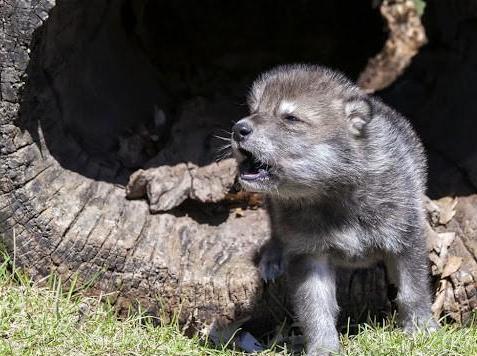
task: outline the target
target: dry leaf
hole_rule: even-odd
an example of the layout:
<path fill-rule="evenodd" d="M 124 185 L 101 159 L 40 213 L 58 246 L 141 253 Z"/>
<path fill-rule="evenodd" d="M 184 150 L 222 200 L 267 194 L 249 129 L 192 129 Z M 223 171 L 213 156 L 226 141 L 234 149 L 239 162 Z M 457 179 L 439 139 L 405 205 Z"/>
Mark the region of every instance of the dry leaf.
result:
<path fill-rule="evenodd" d="M 446 292 L 447 281 L 445 280 L 441 280 L 441 282 L 440 287 L 434 302 L 431 309 L 433 314 L 436 319 L 440 319 L 439 318 L 442 312 L 445 300 Z"/>
<path fill-rule="evenodd" d="M 457 233 L 453 232 L 445 232 L 443 233 L 439 233 L 438 247 L 439 251 L 437 251 L 439 254 L 441 258 L 443 258 L 447 256 L 449 246 L 450 246 L 455 239 Z"/>
<path fill-rule="evenodd" d="M 441 199 L 440 199 L 434 202 L 438 205 L 440 211 L 439 222 L 442 225 L 446 225 L 454 216 L 456 212 L 455 208 L 457 204 L 458 200 L 457 198 L 445 197 Z"/>
<path fill-rule="evenodd" d="M 426 196 L 424 198 L 425 203 L 425 207 L 427 214 L 428 220 L 431 225 L 435 227 L 439 224 L 440 211 L 438 206 L 436 203 Z"/>
<path fill-rule="evenodd" d="M 446 264 L 443 270 L 441 278 L 445 278 L 449 276 L 458 270 L 462 264 L 463 258 L 458 256 L 450 256 L 448 259 Z"/>

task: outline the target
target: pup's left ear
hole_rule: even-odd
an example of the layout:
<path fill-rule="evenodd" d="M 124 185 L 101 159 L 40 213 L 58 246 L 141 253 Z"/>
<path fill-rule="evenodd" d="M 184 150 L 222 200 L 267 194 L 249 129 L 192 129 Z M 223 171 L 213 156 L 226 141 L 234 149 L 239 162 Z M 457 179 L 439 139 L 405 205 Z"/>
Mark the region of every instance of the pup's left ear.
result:
<path fill-rule="evenodd" d="M 365 126 L 368 124 L 372 117 L 372 108 L 370 102 L 365 98 L 353 98 L 346 101 L 344 106 L 348 127 L 351 133 L 355 136 L 362 136 Z"/>

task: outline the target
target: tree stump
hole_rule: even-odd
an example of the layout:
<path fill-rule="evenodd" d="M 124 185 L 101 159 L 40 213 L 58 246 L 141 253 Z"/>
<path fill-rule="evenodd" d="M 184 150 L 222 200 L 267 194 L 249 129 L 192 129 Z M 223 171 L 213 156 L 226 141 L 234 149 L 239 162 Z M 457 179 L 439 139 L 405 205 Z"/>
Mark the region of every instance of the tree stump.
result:
<path fill-rule="evenodd" d="M 258 251 L 269 236 L 268 216 L 256 198 L 235 193 L 230 177 L 233 167 L 214 163 L 219 145 L 212 134 L 226 128 L 245 111 L 240 104 L 249 81 L 266 67 L 278 62 L 307 61 L 319 62 L 337 67 L 355 77 L 366 62 L 383 44 L 382 23 L 378 12 L 369 6 L 341 1 L 327 1 L 308 8 L 285 1 L 274 2 L 276 11 L 266 21 L 260 16 L 250 17 L 250 25 L 263 26 L 265 36 L 272 36 L 266 51 L 262 51 L 264 39 L 252 37 L 258 27 L 251 26 L 249 30 L 215 27 L 211 30 L 201 28 L 200 15 L 192 21 L 180 6 L 194 6 L 184 3 L 135 0 L 85 2 L 77 0 L 57 2 L 51 0 L 6 2 L 0 0 L 0 139 L 0 231 L 5 244 L 17 263 L 37 280 L 55 272 L 66 283 L 77 274 L 81 283 L 93 282 L 89 293 L 108 293 L 108 299 L 124 311 L 137 302 L 154 313 L 169 316 L 181 309 L 181 321 L 192 328 L 211 323 L 221 325 L 252 316 L 258 325 L 279 321 L 289 313 L 280 283 L 266 287 L 260 282 L 254 263 Z M 340 303 L 345 315 L 361 321 L 368 313 L 380 315 L 390 310 L 384 268 L 340 272 Z M 233 15 L 226 24 L 237 24 L 247 13 L 263 14 L 268 5 L 243 1 L 224 4 L 223 10 Z M 281 30 L 271 26 L 293 5 L 317 42 L 310 46 L 311 38 L 299 33 L 294 23 L 279 22 Z M 137 185 L 126 187 L 130 175 L 138 169 L 152 167 L 163 170 L 157 185 L 148 185 L 148 175 L 135 174 Z M 246 40 L 233 43 L 234 56 L 220 55 L 217 49 L 230 42 L 211 36 L 221 31 Z M 191 53 L 196 54 L 200 65 L 218 60 L 205 74 L 196 68 L 193 76 L 203 80 L 189 82 Z M 463 241 L 476 241 L 472 229 L 457 222 L 455 229 Z M 241 73 L 224 79 L 227 84 L 216 85 L 223 72 L 233 72 L 240 65 Z M 462 285 L 472 300 L 474 276 Z M 179 32 L 183 37 L 178 42 L 167 39 L 168 31 Z M 149 194 L 157 201 L 136 199 Z M 286 43 L 295 51 L 283 51 L 282 44 Z M 158 39 L 170 44 L 156 48 Z M 170 197 L 163 195 L 173 188 L 176 192 Z M 170 11 L 176 21 L 166 22 Z M 465 269 L 474 267 L 471 259 Z M 282 31 L 275 39 L 273 31 Z M 207 88 L 215 85 L 212 95 Z M 211 47 L 194 47 L 197 43 Z"/>

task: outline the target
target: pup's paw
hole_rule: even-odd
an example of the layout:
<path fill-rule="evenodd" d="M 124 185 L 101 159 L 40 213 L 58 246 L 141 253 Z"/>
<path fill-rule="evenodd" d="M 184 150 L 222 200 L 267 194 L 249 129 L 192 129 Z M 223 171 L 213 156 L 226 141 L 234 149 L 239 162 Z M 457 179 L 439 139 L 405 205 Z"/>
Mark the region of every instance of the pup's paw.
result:
<path fill-rule="evenodd" d="M 261 278 L 267 283 L 271 281 L 273 282 L 284 273 L 284 267 L 283 258 L 281 252 L 274 250 L 265 250 L 261 257 L 258 267 Z"/>
<path fill-rule="evenodd" d="M 431 319 L 424 320 L 419 320 L 417 323 L 415 320 L 406 322 L 403 324 L 403 328 L 404 332 L 411 335 L 416 333 L 419 332 L 424 332 L 431 333 L 438 330 L 440 328 L 439 324 L 434 320 L 432 319 Z"/>

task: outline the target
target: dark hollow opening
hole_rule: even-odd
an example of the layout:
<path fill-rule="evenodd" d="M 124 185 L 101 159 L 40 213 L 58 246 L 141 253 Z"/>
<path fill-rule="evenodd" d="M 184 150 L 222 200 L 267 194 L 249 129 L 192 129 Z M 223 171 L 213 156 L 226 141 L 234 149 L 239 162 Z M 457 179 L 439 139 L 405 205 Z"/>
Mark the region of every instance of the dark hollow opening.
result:
<path fill-rule="evenodd" d="M 38 128 L 42 131 L 48 150 L 63 167 L 93 179 L 125 184 L 130 173 L 139 168 L 188 161 L 201 165 L 213 162 L 221 152 L 217 151 L 222 143 L 214 135 L 227 136 L 232 123 L 246 113 L 245 96 L 252 81 L 261 72 L 278 64 L 299 62 L 324 64 L 340 70 L 355 79 L 370 57 L 378 52 L 385 39 L 384 26 L 378 10 L 369 4 L 339 0 L 314 2 L 310 1 L 219 1 L 207 0 L 198 4 L 186 1 L 125 0 L 119 1 L 99 0 L 94 2 L 62 1 L 51 11 L 49 19 L 35 34 L 28 73 L 29 79 L 23 98 L 21 124 L 39 141 Z"/>
<path fill-rule="evenodd" d="M 474 98 L 477 88 L 477 16 L 475 2 L 471 1 L 460 2 L 458 8 L 453 1 L 427 1 L 422 21 L 426 31 L 428 42 L 413 59 L 410 65 L 400 77 L 380 94 L 386 102 L 410 119 L 425 147 L 428 160 L 428 196 L 434 200 L 446 196 L 465 196 L 473 194 L 477 191 L 477 148 L 475 137 L 477 126 L 477 102 Z"/>

